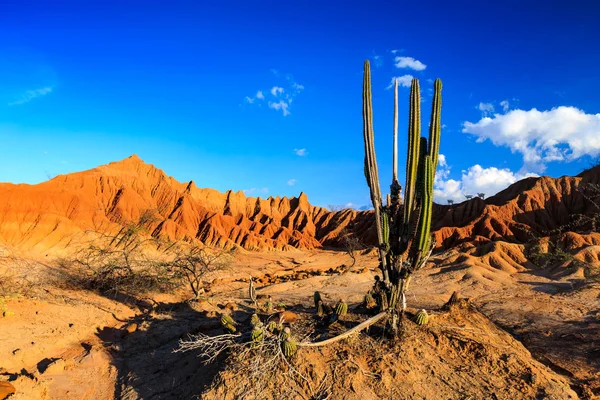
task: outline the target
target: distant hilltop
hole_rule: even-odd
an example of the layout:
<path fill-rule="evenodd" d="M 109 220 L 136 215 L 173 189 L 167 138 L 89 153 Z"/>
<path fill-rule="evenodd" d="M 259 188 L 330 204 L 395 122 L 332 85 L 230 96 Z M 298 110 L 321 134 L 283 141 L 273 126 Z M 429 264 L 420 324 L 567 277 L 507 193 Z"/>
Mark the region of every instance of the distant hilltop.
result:
<path fill-rule="evenodd" d="M 254 251 L 309 249 L 340 246 L 341 232 L 350 232 L 369 244 L 375 244 L 373 212 L 348 209 L 334 212 L 310 204 L 307 195 L 302 193 L 297 197 L 247 197 L 242 191 L 221 193 L 215 190 L 198 188 L 193 181 L 181 183 L 134 155 L 123 160 L 82 172 L 60 175 L 48 181 L 35 185 L 1 183 L 0 188 L 0 243 L 18 249 L 43 253 L 63 250 L 94 234 L 116 232 L 126 224 L 150 214 L 146 233 L 154 237 L 174 240 L 197 241 L 207 245 L 227 248 L 238 247 Z M 448 248 L 467 242 L 484 243 L 496 240 L 523 241 L 526 229 L 549 230 L 569 222 L 569 215 L 585 212 L 588 205 L 583 195 L 575 189 L 582 181 L 596 183 L 600 182 L 600 168 L 594 168 L 576 177 L 548 178 L 528 178 L 518 182 L 494 196 L 484 200 L 476 198 L 454 205 L 435 205 L 433 226 L 439 247 Z"/>

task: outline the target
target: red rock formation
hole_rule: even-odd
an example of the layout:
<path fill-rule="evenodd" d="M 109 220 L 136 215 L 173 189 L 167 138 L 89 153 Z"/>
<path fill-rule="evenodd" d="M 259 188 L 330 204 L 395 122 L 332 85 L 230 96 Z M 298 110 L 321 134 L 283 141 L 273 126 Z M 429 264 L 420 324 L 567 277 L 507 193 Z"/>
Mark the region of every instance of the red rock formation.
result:
<path fill-rule="evenodd" d="M 310 205 L 306 193 L 292 198 L 270 197 L 266 199 L 246 197 L 242 191 L 221 193 L 215 190 L 198 188 L 193 181 L 181 183 L 134 155 L 124 160 L 82 172 L 58 176 L 51 180 L 37 185 L 0 183 L 0 242 L 19 249 L 46 252 L 63 249 L 73 244 L 80 243 L 95 232 L 115 232 L 126 223 L 137 220 L 148 210 L 154 215 L 148 226 L 153 237 L 175 240 L 199 241 L 210 246 L 231 247 L 240 246 L 248 250 L 273 250 L 310 249 L 340 245 L 340 232 L 349 231 L 361 237 L 365 243 L 374 244 L 376 238 L 372 212 L 359 212 L 350 209 L 334 212 Z M 589 211 L 592 206 L 576 188 L 581 182 L 600 182 L 600 167 L 576 177 L 548 178 L 528 178 L 485 200 L 477 198 L 450 206 L 436 205 L 434 211 L 436 239 L 441 248 L 449 248 L 465 242 L 485 243 L 500 239 L 510 242 L 528 241 L 531 232 L 543 233 L 570 222 L 573 215 Z"/>

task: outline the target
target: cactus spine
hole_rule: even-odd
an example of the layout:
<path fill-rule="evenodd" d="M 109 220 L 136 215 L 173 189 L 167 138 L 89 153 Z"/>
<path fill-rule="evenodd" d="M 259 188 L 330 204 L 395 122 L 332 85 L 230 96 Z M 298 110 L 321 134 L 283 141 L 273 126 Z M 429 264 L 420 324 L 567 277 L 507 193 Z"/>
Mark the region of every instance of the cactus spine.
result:
<path fill-rule="evenodd" d="M 406 178 L 404 190 L 404 202 L 400 200 L 401 187 L 397 179 L 397 128 L 398 102 L 397 98 L 398 84 L 394 82 L 394 108 L 392 174 L 392 183 L 390 187 L 390 197 L 385 208 L 382 202 L 374 144 L 370 65 L 367 59 L 364 66 L 363 95 L 363 134 L 365 149 L 365 174 L 374 209 L 379 248 L 380 267 L 383 273 L 383 287 L 381 293 L 377 292 L 379 305 L 383 309 L 389 308 L 394 316 L 392 326 L 396 332 L 397 312 L 406 310 L 406 296 L 411 274 L 426 263 L 434 245 L 431 234 L 434 177 L 438 162 L 441 131 L 442 82 L 438 79 L 434 82 L 434 92 L 429 132 L 429 138 L 421 137 L 421 107 L 420 86 L 417 78 L 411 81 L 409 112 L 408 138 L 406 165 Z"/>
<path fill-rule="evenodd" d="M 423 310 L 418 311 L 416 315 L 415 316 L 414 320 L 417 325 L 422 326 L 427 324 L 429 320 L 429 317 L 426 311 L 427 310 L 421 309 Z"/>

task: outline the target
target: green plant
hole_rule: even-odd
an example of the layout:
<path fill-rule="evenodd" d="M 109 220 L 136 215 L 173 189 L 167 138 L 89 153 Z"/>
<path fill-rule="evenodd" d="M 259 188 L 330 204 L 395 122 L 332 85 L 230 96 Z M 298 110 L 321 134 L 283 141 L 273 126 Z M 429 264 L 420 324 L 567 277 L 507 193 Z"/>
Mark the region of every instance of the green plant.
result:
<path fill-rule="evenodd" d="M 290 336 L 283 340 L 281 343 L 283 353 L 286 358 L 290 358 L 294 356 L 296 354 L 297 350 L 297 344 L 295 340 Z"/>
<path fill-rule="evenodd" d="M 426 311 L 427 310 L 421 309 L 422 310 L 418 311 L 414 318 L 415 323 L 420 326 L 426 325 L 429 321 L 429 317 Z"/>
<path fill-rule="evenodd" d="M 220 320 L 222 325 L 224 329 L 230 333 L 234 333 L 237 331 L 236 324 L 232 317 L 226 314 L 222 314 Z"/>
<path fill-rule="evenodd" d="M 335 308 L 335 314 L 336 314 L 341 317 L 342 316 L 344 316 L 348 311 L 348 305 L 344 300 L 340 300 L 337 304 Z"/>
<path fill-rule="evenodd" d="M 315 291 L 313 296 L 315 307 L 316 308 L 320 307 L 319 306 L 319 302 L 321 301 L 322 303 L 322 298 L 320 293 L 319 291 Z"/>
<path fill-rule="evenodd" d="M 256 325 L 252 328 L 251 334 L 251 338 L 252 346 L 255 347 L 259 346 L 260 342 L 264 341 L 264 326 L 260 323 Z"/>
<path fill-rule="evenodd" d="M 369 290 L 365 296 L 364 299 L 364 304 L 367 309 L 371 309 L 375 307 L 376 307 L 377 304 L 375 299 L 371 290 Z"/>
<path fill-rule="evenodd" d="M 430 233 L 433 198 L 433 185 L 438 159 L 441 129 L 441 100 L 442 82 L 438 78 L 434 83 L 434 91 L 429 132 L 429 140 L 421 136 L 420 88 L 418 79 L 413 79 L 411 85 L 409 115 L 408 144 L 404 201 L 400 200 L 401 186 L 398 180 L 397 155 L 398 81 L 394 86 L 394 133 L 392 180 L 390 188 L 390 203 L 383 206 L 375 151 L 374 138 L 370 67 L 368 59 L 364 65 L 363 100 L 363 128 L 365 151 L 365 175 L 374 209 L 378 241 L 380 267 L 383 273 L 383 280 L 389 299 L 389 308 L 392 314 L 392 329 L 397 332 L 398 315 L 406 310 L 406 294 L 412 274 L 426 263 L 435 245 Z"/>

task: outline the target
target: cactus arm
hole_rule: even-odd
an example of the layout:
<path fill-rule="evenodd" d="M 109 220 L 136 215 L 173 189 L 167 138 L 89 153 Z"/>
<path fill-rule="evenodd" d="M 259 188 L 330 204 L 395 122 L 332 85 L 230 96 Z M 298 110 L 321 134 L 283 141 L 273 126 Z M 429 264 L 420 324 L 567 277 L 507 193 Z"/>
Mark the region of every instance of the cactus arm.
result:
<path fill-rule="evenodd" d="M 409 113 L 408 147 L 407 156 L 406 173 L 404 211 L 403 221 L 405 226 L 409 226 L 412 213 L 416 207 L 415 194 L 416 178 L 420 153 L 420 120 L 420 91 L 419 82 L 416 78 L 412 80 L 411 87 Z"/>
<path fill-rule="evenodd" d="M 441 128 L 441 114 L 442 98 L 441 94 L 442 88 L 442 82 L 440 79 L 436 79 L 434 83 L 434 94 L 432 102 L 432 111 L 429 130 L 429 148 L 428 153 L 432 158 L 432 164 L 434 175 L 438 164 L 438 159 L 440 142 Z"/>
<path fill-rule="evenodd" d="M 387 280 L 386 258 L 384 248 L 384 241 L 381 221 L 382 201 L 374 143 L 373 115 L 372 106 L 371 81 L 370 70 L 370 64 L 367 59 L 364 64 L 363 99 L 363 132 L 365 148 L 365 174 L 370 191 L 371 198 L 374 209 L 378 239 L 380 258 L 384 275 L 384 280 Z"/>
<path fill-rule="evenodd" d="M 398 182 L 398 148 L 398 81 L 396 78 L 394 81 L 394 98 L 393 121 L 393 161 L 392 159 L 393 167 L 393 173 L 392 182 Z"/>

